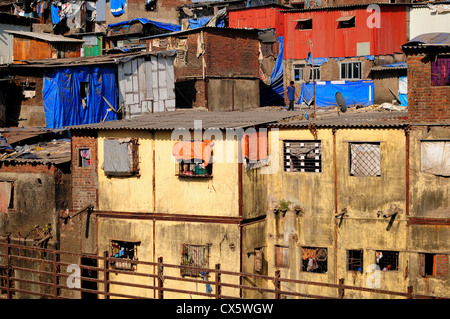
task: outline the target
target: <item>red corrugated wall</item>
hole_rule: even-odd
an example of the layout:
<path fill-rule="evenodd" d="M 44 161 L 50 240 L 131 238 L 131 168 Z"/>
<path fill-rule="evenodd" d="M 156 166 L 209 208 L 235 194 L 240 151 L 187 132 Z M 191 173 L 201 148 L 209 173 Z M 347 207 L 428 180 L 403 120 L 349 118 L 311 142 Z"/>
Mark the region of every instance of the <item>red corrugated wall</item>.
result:
<path fill-rule="evenodd" d="M 309 38 L 313 40 L 313 57 L 350 57 L 357 56 L 357 43 L 370 42 L 370 55 L 391 54 L 397 52 L 401 52 L 401 45 L 406 42 L 406 6 L 381 6 L 380 17 L 380 28 L 372 28 L 368 27 L 367 20 L 371 17 L 372 11 L 367 11 L 367 7 L 357 8 L 350 10 L 325 10 L 294 12 L 286 12 L 283 14 L 284 18 L 284 34 L 285 38 L 284 59 L 303 59 L 307 58 L 310 51 Z M 342 16 L 355 16 L 355 27 L 340 29 L 336 20 Z M 302 30 L 298 29 L 296 19 L 313 18 L 313 30 Z"/>
<path fill-rule="evenodd" d="M 282 36 L 284 31 L 283 22 L 283 17 L 280 11 L 280 8 L 272 7 L 267 7 L 253 8 L 249 7 L 251 8 L 238 10 L 228 12 L 229 16 L 229 27 L 234 28 L 249 28 L 266 29 L 271 28 L 275 29 L 277 36 Z"/>

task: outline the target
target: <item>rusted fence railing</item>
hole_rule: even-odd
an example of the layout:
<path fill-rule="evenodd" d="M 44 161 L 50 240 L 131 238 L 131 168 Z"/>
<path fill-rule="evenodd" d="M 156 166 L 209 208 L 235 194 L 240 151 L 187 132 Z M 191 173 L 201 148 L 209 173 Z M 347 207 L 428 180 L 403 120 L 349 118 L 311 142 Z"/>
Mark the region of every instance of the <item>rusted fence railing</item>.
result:
<path fill-rule="evenodd" d="M 12 244 L 8 237 L 0 246 L 0 298 L 11 299 L 45 298 L 50 299 L 111 298 L 150 298 L 154 299 L 175 298 L 187 298 L 236 299 L 254 298 L 254 293 L 268 299 L 295 298 L 322 298 L 343 299 L 349 291 L 366 292 L 372 294 L 380 294 L 384 297 L 395 296 L 402 298 L 439 298 L 435 296 L 414 294 L 411 286 L 404 292 L 399 292 L 370 288 L 345 285 L 343 278 L 337 284 L 282 278 L 278 270 L 273 276 L 223 270 L 219 263 L 210 269 L 183 266 L 164 263 L 163 258 L 159 257 L 156 263 L 137 260 L 127 260 L 109 257 L 107 251 L 100 256 L 60 251 L 62 250 Z M 186 270 L 187 267 L 200 272 L 201 277 L 186 277 L 181 275 L 180 269 Z M 313 287 L 326 288 L 327 293 L 312 293 Z M 84 257 L 93 261 L 91 265 L 79 263 Z M 121 264 L 123 269 L 112 266 L 116 263 Z M 244 279 L 252 284 L 243 284 Z M 259 282 L 258 286 L 251 280 Z"/>

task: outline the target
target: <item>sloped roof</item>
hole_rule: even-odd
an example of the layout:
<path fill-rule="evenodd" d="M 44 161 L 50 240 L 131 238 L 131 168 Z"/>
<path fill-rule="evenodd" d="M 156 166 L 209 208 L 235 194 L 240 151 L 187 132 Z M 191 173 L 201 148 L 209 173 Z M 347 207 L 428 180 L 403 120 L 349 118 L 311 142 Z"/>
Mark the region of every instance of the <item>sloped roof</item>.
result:
<path fill-rule="evenodd" d="M 84 43 L 84 40 L 71 38 L 52 34 L 35 32 L 21 31 L 16 31 L 6 30 L 6 32 L 15 35 L 29 37 L 42 40 L 44 41 L 57 43 L 58 42 L 79 43 Z"/>
<path fill-rule="evenodd" d="M 444 33 L 438 32 L 440 33 L 427 33 L 419 35 L 409 41 L 403 45 L 403 47 L 432 46 L 450 46 L 450 33 Z"/>
<path fill-rule="evenodd" d="M 67 129 L 76 130 L 164 130 L 187 129 L 191 130 L 197 129 L 200 124 L 202 129 L 216 129 L 243 128 L 275 122 L 302 115 L 302 111 L 286 112 L 278 109 L 272 110 L 261 110 L 219 112 L 214 112 L 190 110 L 184 110 L 168 112 L 151 113 L 130 119 L 83 125 L 67 127 Z"/>

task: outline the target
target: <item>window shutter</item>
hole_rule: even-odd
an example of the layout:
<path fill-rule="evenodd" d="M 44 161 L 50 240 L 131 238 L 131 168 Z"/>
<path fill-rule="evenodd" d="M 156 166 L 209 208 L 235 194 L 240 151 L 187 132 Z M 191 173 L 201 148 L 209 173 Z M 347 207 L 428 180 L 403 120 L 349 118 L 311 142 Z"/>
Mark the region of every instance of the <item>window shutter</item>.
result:
<path fill-rule="evenodd" d="M 419 254 L 418 257 L 418 268 L 419 274 L 420 276 L 425 277 L 425 254 Z"/>

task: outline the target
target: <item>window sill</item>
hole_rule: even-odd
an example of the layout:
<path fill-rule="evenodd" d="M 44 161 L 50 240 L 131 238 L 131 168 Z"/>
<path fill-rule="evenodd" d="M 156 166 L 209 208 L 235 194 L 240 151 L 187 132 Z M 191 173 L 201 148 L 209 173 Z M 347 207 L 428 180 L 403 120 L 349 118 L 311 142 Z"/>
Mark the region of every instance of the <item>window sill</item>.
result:
<path fill-rule="evenodd" d="M 207 175 L 209 174 L 202 175 L 186 174 L 176 174 L 176 176 L 183 178 L 211 178 L 214 176 L 212 175 Z"/>

